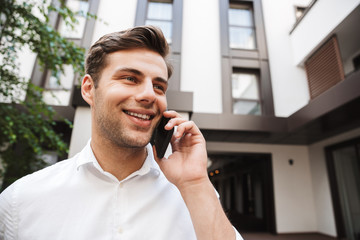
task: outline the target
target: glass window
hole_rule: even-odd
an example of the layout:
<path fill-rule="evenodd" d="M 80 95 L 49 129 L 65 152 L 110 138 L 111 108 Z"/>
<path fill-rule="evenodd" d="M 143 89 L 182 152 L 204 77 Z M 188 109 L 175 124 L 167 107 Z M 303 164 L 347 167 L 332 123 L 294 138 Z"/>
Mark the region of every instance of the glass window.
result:
<path fill-rule="evenodd" d="M 60 23 L 59 27 L 59 31 L 63 37 L 68 38 L 76 38 L 74 39 L 82 38 L 83 36 L 86 20 L 86 15 L 88 11 L 89 5 L 88 1 L 86 0 L 68 0 L 66 4 L 69 9 L 76 13 L 75 17 L 77 22 L 74 26 L 74 28 L 71 28 L 71 26 L 67 25 L 65 21 L 61 20 Z"/>
<path fill-rule="evenodd" d="M 61 73 L 59 80 L 56 77 L 52 76 L 49 70 L 47 80 L 45 86 L 45 90 L 43 93 L 44 100 L 47 104 L 56 105 L 68 105 L 68 104 L 70 100 L 71 93 L 71 89 L 73 84 L 74 76 L 74 72 L 71 65 L 65 65 L 64 68 L 64 73 Z"/>
<path fill-rule="evenodd" d="M 258 92 L 257 79 L 255 74 L 238 73 L 234 73 L 232 76 L 232 93 L 234 98 L 241 98 L 254 100 L 258 100 Z"/>
<path fill-rule="evenodd" d="M 253 22 L 252 15 L 251 11 L 249 9 L 245 9 L 231 8 L 229 10 L 229 24 L 232 25 L 244 26 L 251 27 L 253 26 Z"/>
<path fill-rule="evenodd" d="M 239 72 L 234 72 L 232 75 L 232 87 L 233 109 L 233 114 L 240 114 L 261 115 L 261 110 L 259 94 L 258 77 L 257 73 Z"/>
<path fill-rule="evenodd" d="M 248 28 L 230 27 L 229 31 L 230 37 L 230 48 L 247 49 L 256 49 L 255 42 L 255 34 L 254 29 Z"/>
<path fill-rule="evenodd" d="M 65 65 L 64 68 L 64 72 L 60 74 L 59 80 L 54 76 L 49 76 L 48 80 L 45 86 L 46 89 L 71 89 L 73 82 L 74 77 L 74 73 L 73 69 L 71 65 Z M 50 73 L 49 71 L 49 75 L 51 75 Z"/>
<path fill-rule="evenodd" d="M 66 90 L 52 91 L 45 90 L 43 93 L 43 98 L 46 104 L 51 105 L 64 106 L 68 106 L 70 100 L 71 94 L 70 90 Z"/>
<path fill-rule="evenodd" d="M 233 112 L 234 114 L 245 115 L 261 115 L 261 111 L 260 104 L 257 102 L 245 101 L 239 100 L 235 100 L 233 106 Z"/>
<path fill-rule="evenodd" d="M 149 2 L 148 7 L 148 13 L 147 17 L 150 19 L 151 19 L 170 20 L 171 22 L 172 18 L 172 5 L 171 3 L 153 2 Z"/>
<path fill-rule="evenodd" d="M 247 49 L 251 50 L 256 49 L 256 41 L 252 7 L 249 5 L 230 4 L 230 8 L 228 12 L 229 34 L 230 48 L 243 49 Z"/>
<path fill-rule="evenodd" d="M 148 25 L 153 25 L 159 27 L 163 32 L 165 37 L 169 44 L 171 44 L 172 40 L 172 31 L 173 25 L 172 21 L 173 17 L 172 12 L 173 5 L 172 2 L 165 1 L 167 2 L 165 2 L 151 1 L 148 3 L 147 16 L 145 24 Z"/>

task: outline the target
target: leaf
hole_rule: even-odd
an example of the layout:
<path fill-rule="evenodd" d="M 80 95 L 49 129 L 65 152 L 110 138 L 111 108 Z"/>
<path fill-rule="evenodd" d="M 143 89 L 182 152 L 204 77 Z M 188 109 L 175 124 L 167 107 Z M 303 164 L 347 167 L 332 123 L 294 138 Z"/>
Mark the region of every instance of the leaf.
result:
<path fill-rule="evenodd" d="M 58 126 L 54 120 L 60 118 L 52 107 L 45 103 L 42 96 L 44 91 L 42 87 L 33 85 L 29 79 L 24 79 L 20 74 L 19 62 L 23 61 L 18 54 L 25 47 L 37 54 L 37 60 L 42 68 L 48 70 L 59 79 L 61 74 L 64 70 L 63 65 L 68 64 L 72 65 L 74 72 L 83 72 L 85 50 L 64 38 L 49 23 L 49 14 L 58 14 L 67 23 L 73 26 L 77 21 L 76 14 L 66 7 L 64 0 L 54 1 L 48 6 L 47 0 L 39 1 L 27 1 L 1 0 L 0 17 L 0 97 L 0 115 L 5 117 L 0 117 L 0 157 L 3 161 L 4 171 L 0 172 L 4 176 L 2 189 L 17 179 L 45 166 L 39 155 L 48 150 L 56 151 L 61 156 L 66 155 L 68 147 L 61 134 L 55 130 Z M 66 119 L 61 119 L 70 129 L 73 123 Z M 41 16 L 34 16 L 35 9 Z M 26 92 L 26 100 L 22 97 Z M 61 4 L 54 5 L 55 1 Z M 94 18 L 96 16 L 86 15 Z"/>

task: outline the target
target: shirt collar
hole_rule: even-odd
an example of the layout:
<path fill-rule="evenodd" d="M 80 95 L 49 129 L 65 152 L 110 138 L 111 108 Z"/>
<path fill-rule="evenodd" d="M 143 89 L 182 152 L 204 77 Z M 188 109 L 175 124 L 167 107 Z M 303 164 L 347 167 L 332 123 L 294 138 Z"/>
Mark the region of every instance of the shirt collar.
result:
<path fill-rule="evenodd" d="M 138 170 L 129 175 L 126 179 L 139 175 L 141 176 L 145 175 L 149 173 L 153 173 L 156 177 L 160 175 L 160 169 L 154 158 L 152 147 L 150 143 L 146 146 L 147 154 L 147 156 L 141 168 Z M 78 153 L 78 156 L 76 160 L 76 166 L 78 171 L 82 166 L 87 165 L 93 162 L 93 166 L 102 172 L 104 172 L 97 160 L 90 146 L 91 138 L 87 143 L 86 145 L 80 153 Z"/>

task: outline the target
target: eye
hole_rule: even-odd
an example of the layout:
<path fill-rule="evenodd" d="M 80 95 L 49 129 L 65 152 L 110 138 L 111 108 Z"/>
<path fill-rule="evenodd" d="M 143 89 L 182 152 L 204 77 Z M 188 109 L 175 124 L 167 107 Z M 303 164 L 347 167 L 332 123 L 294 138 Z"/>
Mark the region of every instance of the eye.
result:
<path fill-rule="evenodd" d="M 124 77 L 125 80 L 133 82 L 136 82 L 136 78 L 135 78 L 131 76 L 128 76 Z"/>
<path fill-rule="evenodd" d="M 164 86 L 160 85 L 154 85 L 154 89 L 155 89 L 162 92 L 163 93 L 167 92 L 166 91 L 166 88 Z"/>

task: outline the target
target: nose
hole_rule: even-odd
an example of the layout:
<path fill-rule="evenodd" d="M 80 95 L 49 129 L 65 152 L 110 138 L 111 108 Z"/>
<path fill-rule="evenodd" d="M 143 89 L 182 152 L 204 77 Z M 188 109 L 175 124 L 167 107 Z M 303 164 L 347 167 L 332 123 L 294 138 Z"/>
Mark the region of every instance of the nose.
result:
<path fill-rule="evenodd" d="M 155 102 L 156 100 L 156 93 L 155 93 L 152 81 L 151 80 L 149 81 L 144 81 L 140 88 L 138 93 L 136 96 L 136 100 L 144 104 L 151 104 Z"/>

